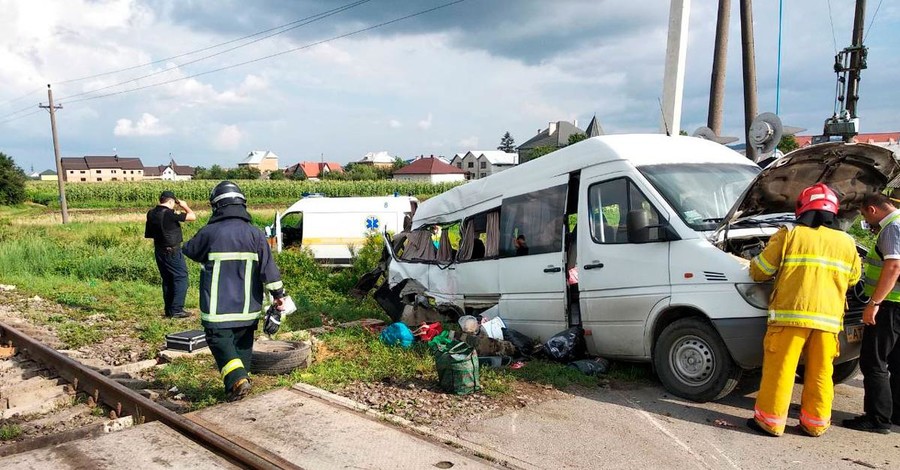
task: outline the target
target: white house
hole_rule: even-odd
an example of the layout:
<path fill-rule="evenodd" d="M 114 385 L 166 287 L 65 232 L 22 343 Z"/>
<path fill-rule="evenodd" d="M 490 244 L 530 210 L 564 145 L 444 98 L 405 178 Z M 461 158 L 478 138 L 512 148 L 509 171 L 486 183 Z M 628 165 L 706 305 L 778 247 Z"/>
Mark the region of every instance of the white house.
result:
<path fill-rule="evenodd" d="M 279 169 L 278 162 L 278 156 L 272 152 L 268 151 L 251 151 L 242 161 L 238 163 L 238 167 L 247 167 L 259 169 L 261 173 L 266 173 L 276 171 Z"/>
<path fill-rule="evenodd" d="M 436 158 L 428 157 L 417 160 L 393 173 L 393 179 L 400 181 L 419 181 L 435 183 L 456 182 L 462 182 L 466 180 L 466 175 L 464 171 L 456 167 L 444 163 Z"/>
<path fill-rule="evenodd" d="M 464 153 L 458 153 L 450 163 L 454 166 L 466 172 L 466 179 L 469 180 L 483 178 L 509 168 L 518 164 L 518 153 L 509 153 L 499 150 L 490 150 L 488 151 L 472 151 Z"/>
<path fill-rule="evenodd" d="M 356 162 L 357 164 L 372 165 L 378 167 L 392 167 L 395 161 L 394 157 L 390 156 L 387 151 L 381 151 L 377 152 L 369 152 L 361 159 Z"/>

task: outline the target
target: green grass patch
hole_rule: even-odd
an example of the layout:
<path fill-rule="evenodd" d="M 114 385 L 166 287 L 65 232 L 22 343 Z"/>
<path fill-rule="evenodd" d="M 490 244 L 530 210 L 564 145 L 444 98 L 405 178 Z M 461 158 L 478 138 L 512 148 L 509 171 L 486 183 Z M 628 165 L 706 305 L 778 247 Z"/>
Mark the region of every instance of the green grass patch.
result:
<path fill-rule="evenodd" d="M 154 385 L 167 390 L 177 386 L 178 393 L 182 393 L 191 404 L 191 409 L 198 409 L 213 405 L 225 400 L 225 394 L 222 380 L 212 356 L 206 355 L 194 358 L 179 358 L 158 371 L 155 378 Z"/>
<path fill-rule="evenodd" d="M 15 424 L 5 424 L 0 427 L 0 441 L 5 441 L 15 439 L 22 434 L 22 429 L 19 425 Z"/>

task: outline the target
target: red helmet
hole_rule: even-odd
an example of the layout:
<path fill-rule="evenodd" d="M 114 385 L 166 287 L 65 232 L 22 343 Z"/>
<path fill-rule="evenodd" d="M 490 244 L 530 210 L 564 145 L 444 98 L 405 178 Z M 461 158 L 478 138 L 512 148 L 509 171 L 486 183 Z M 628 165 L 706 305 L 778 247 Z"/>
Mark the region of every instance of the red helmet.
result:
<path fill-rule="evenodd" d="M 838 213 L 839 200 L 836 194 L 826 185 L 822 183 L 818 183 L 803 190 L 797 200 L 795 216 L 799 217 L 803 213 L 813 210 L 821 210 L 835 214 Z"/>

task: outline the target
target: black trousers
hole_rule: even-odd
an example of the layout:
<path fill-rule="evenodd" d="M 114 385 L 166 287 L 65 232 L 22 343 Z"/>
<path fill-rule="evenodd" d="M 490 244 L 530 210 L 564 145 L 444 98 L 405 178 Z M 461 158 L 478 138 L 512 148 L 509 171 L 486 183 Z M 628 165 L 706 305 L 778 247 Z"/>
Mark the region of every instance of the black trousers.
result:
<path fill-rule="evenodd" d="M 900 303 L 882 302 L 876 317 L 876 325 L 865 327 L 861 348 L 860 367 L 864 377 L 864 387 L 865 391 L 864 406 L 865 414 L 877 425 L 883 427 L 891 427 L 891 419 L 900 420 Z"/>
<path fill-rule="evenodd" d="M 258 321 L 249 326 L 234 328 L 205 328 L 205 333 L 208 345 L 222 377 L 226 391 L 230 391 L 235 384 L 241 379 L 247 377 L 251 363 L 254 335 L 258 325 Z"/>
<path fill-rule="evenodd" d="M 185 298 L 188 287 L 188 270 L 180 247 L 155 247 L 155 258 L 162 280 L 162 289 L 166 315 L 171 315 L 178 312 L 183 311 Z"/>

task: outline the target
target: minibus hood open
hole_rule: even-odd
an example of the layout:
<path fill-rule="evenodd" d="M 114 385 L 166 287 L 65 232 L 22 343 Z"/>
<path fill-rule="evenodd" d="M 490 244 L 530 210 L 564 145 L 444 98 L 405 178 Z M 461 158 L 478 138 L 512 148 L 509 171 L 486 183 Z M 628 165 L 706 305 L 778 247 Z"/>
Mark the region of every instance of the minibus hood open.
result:
<path fill-rule="evenodd" d="M 798 149 L 773 162 L 757 175 L 723 220 L 719 230 L 742 219 L 773 214 L 794 213 L 797 197 L 803 189 L 817 183 L 825 183 L 837 193 L 840 200 L 838 218 L 841 226 L 846 229 L 858 214 L 858 207 L 866 195 L 884 190 L 893 179 L 900 175 L 900 167 L 891 150 L 876 145 L 835 142 L 828 142 Z"/>

